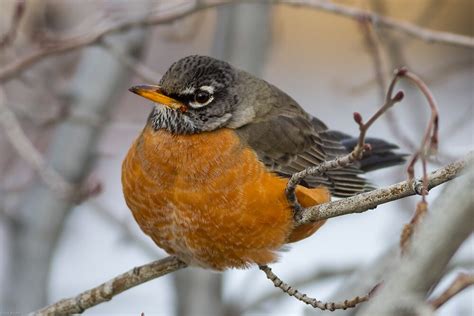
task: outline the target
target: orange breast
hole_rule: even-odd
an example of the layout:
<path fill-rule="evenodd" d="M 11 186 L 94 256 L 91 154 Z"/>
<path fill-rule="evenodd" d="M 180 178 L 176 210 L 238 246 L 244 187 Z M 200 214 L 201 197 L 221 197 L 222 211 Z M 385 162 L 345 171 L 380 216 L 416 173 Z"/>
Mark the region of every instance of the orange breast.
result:
<path fill-rule="evenodd" d="M 251 264 L 265 264 L 276 260 L 276 253 L 286 242 L 299 240 L 313 233 L 321 224 L 307 225 L 294 230 L 292 214 L 284 193 L 287 181 L 267 171 L 251 149 L 243 145 L 232 130 L 227 129 L 192 135 L 173 135 L 163 130 L 155 131 L 147 127 L 131 147 L 123 164 L 122 177 L 123 188 L 126 201 L 140 227 L 162 248 L 169 253 L 176 255 L 188 264 L 220 270 L 232 267 L 245 267 Z M 321 203 L 329 199 L 328 191 L 322 188 L 312 189 L 299 188 L 297 193 L 303 205 Z"/>

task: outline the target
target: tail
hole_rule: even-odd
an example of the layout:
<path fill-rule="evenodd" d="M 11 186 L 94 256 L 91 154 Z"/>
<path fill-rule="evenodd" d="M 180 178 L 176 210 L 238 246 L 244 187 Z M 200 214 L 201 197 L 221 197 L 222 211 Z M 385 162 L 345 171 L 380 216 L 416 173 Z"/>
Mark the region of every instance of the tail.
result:
<path fill-rule="evenodd" d="M 365 141 L 366 143 L 371 145 L 371 151 L 364 153 L 363 157 L 359 162 L 358 166 L 362 171 L 367 172 L 397 165 L 404 163 L 407 155 L 403 153 L 397 153 L 394 151 L 400 148 L 396 145 L 381 139 L 368 137 Z M 354 149 L 358 142 L 359 139 L 338 131 L 330 131 L 329 133 L 334 137 L 340 140 L 341 144 L 350 152 Z"/>

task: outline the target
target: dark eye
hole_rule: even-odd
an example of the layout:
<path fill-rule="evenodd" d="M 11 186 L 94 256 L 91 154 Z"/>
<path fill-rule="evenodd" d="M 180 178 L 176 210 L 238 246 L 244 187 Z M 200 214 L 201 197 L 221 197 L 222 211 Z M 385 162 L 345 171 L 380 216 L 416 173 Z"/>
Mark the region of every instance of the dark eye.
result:
<path fill-rule="evenodd" d="M 200 90 L 194 95 L 194 99 L 197 103 L 204 104 L 208 102 L 211 96 L 209 92 Z"/>

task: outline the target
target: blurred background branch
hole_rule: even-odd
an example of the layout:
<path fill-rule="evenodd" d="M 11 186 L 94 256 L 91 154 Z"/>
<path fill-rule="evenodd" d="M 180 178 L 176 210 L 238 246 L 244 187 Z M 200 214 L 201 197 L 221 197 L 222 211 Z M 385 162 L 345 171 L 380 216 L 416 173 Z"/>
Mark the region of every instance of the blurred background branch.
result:
<path fill-rule="evenodd" d="M 48 43 L 44 47 L 17 59 L 9 63 L 9 65 L 0 68 L 0 81 L 7 80 L 29 66 L 48 56 L 65 52 L 83 47 L 94 43 L 101 40 L 105 35 L 118 31 L 122 31 L 130 28 L 171 23 L 175 20 L 183 18 L 198 11 L 213 8 L 218 6 L 236 3 L 235 1 L 217 1 L 200 1 L 193 5 L 184 9 L 179 5 L 175 12 L 164 14 L 152 15 L 145 18 L 133 19 L 120 22 L 103 23 L 91 32 L 56 42 Z M 358 9 L 336 4 L 326 1 L 273 0 L 268 3 L 284 4 L 295 6 L 305 6 L 312 9 L 321 10 L 357 20 L 361 20 L 378 26 L 395 30 L 428 42 L 438 42 L 453 45 L 464 46 L 470 48 L 474 48 L 474 39 L 466 36 L 452 33 L 428 30 L 405 21 L 398 21 L 389 17 L 380 16 L 368 11 Z"/>

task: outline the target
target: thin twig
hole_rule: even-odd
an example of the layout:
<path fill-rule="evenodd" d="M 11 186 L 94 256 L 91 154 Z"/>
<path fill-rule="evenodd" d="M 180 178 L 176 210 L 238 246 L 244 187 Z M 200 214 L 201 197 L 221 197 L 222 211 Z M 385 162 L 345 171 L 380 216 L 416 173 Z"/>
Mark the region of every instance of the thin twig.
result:
<path fill-rule="evenodd" d="M 135 27 L 143 27 L 161 24 L 166 24 L 185 17 L 199 11 L 225 5 L 236 3 L 238 1 L 231 1 L 215 0 L 213 1 L 203 1 L 191 6 L 165 14 L 158 12 L 144 18 L 143 17 L 123 20 L 119 22 L 111 23 L 107 25 L 88 32 L 82 35 L 43 47 L 26 55 L 19 57 L 0 68 L 0 81 L 4 81 L 10 79 L 18 73 L 46 57 L 80 48 L 100 41 L 104 36 L 119 31 L 123 31 Z M 379 27 L 389 28 L 421 39 L 428 42 L 435 42 L 472 48 L 474 47 L 474 39 L 470 37 L 452 33 L 435 31 L 420 27 L 408 22 L 378 15 L 372 12 L 338 4 L 326 1 L 290 0 L 268 0 L 269 3 L 297 6 L 302 6 L 335 14 L 358 20 L 364 19 L 373 24 Z M 247 0 L 244 2 L 254 2 L 257 0 Z"/>
<path fill-rule="evenodd" d="M 410 179 L 414 177 L 414 173 L 413 166 L 419 158 L 422 162 L 424 171 L 424 175 L 426 178 L 426 158 L 437 151 L 439 139 L 438 133 L 439 127 L 439 114 L 437 105 L 434 97 L 425 83 L 416 75 L 406 70 L 403 75 L 403 76 L 408 79 L 417 86 L 426 98 L 431 111 L 431 116 L 419 149 L 415 154 L 409 164 L 408 170 Z"/>
<path fill-rule="evenodd" d="M 117 60 L 127 67 L 132 71 L 141 79 L 149 83 L 156 83 L 162 76 L 162 75 L 149 69 L 148 67 L 141 63 L 141 61 L 135 59 L 123 53 L 119 50 L 113 45 L 109 44 L 105 39 L 102 44 Z"/>
<path fill-rule="evenodd" d="M 368 51 L 372 57 L 373 67 L 374 69 L 376 82 L 378 86 L 378 90 L 380 95 L 380 99 L 383 100 L 385 96 L 386 82 L 386 77 L 387 72 L 382 59 L 382 55 L 379 43 L 377 36 L 374 31 L 372 26 L 369 21 L 365 20 L 361 20 L 359 23 L 362 32 L 365 45 Z"/>
<path fill-rule="evenodd" d="M 342 302 L 322 302 L 314 298 L 309 297 L 305 294 L 285 283 L 276 275 L 272 272 L 271 268 L 265 265 L 260 265 L 259 268 L 261 270 L 265 273 L 267 277 L 274 285 L 276 287 L 282 290 L 282 291 L 290 296 L 294 296 L 298 300 L 303 302 L 315 308 L 323 310 L 328 310 L 333 311 L 339 309 L 345 310 L 349 308 L 354 308 L 359 304 L 368 300 L 376 288 L 377 286 L 367 294 L 363 296 L 357 296 L 349 300 L 345 300 Z"/>
<path fill-rule="evenodd" d="M 33 315 L 65 315 L 81 313 L 90 308 L 101 303 L 111 300 L 115 296 L 131 288 L 146 282 L 160 277 L 186 267 L 186 264 L 175 257 L 171 256 L 155 261 L 145 265 L 134 268 L 92 289 L 83 292 L 75 297 L 64 299 L 33 313 Z"/>
<path fill-rule="evenodd" d="M 474 285 L 474 274 L 460 273 L 447 289 L 440 295 L 436 298 L 429 301 L 430 305 L 435 309 L 437 309 L 447 302 L 450 299 L 462 291 L 470 286 Z"/>
<path fill-rule="evenodd" d="M 15 39 L 17 35 L 18 31 L 19 25 L 24 15 L 25 9 L 25 0 L 16 0 L 14 11 L 10 27 L 7 32 L 0 39 L 0 49 L 3 49 L 12 43 Z"/>
<path fill-rule="evenodd" d="M 131 241 L 135 244 L 142 250 L 150 257 L 155 259 L 160 256 L 159 248 L 154 245 L 147 242 L 143 239 L 138 236 L 134 232 L 129 225 L 129 221 L 124 221 L 120 219 L 109 211 L 108 211 L 106 207 L 100 203 L 92 202 L 91 205 L 93 209 L 96 213 L 102 217 L 109 223 L 119 228 L 121 233 L 123 234 L 126 239 Z"/>
<path fill-rule="evenodd" d="M 363 123 L 362 117 L 359 112 L 354 113 L 354 119 L 359 126 L 360 133 L 357 146 L 354 149 L 352 153 L 356 158 L 358 160 L 362 158 L 363 154 L 366 150 L 370 150 L 370 147 L 367 147 L 365 142 L 366 134 L 368 130 L 378 118 L 382 115 L 395 104 L 399 102 L 403 99 L 404 95 L 402 91 L 399 91 L 396 95 L 392 97 L 391 89 L 383 106 L 365 123 Z M 395 78 L 393 82 L 395 82 Z"/>
<path fill-rule="evenodd" d="M 78 187 L 69 181 L 47 163 L 43 156 L 35 147 L 26 135 L 22 128 L 20 123 L 15 114 L 7 105 L 7 99 L 4 90 L 0 86 L 0 127 L 4 129 L 6 137 L 10 144 L 16 151 L 21 158 L 38 174 L 46 185 L 53 191 L 65 198 L 69 198 L 77 204 L 79 204 L 85 200 L 102 192 L 102 184 L 98 181 L 90 181 Z"/>
<path fill-rule="evenodd" d="M 341 277 L 346 276 L 356 271 L 355 267 L 347 266 L 349 267 L 341 267 L 343 268 L 335 267 L 331 268 L 329 267 L 317 270 L 317 271 L 309 275 L 305 275 L 305 276 L 299 279 L 292 281 L 293 287 L 300 288 L 316 282 L 325 280 L 331 278 Z M 284 293 L 279 291 L 264 294 L 242 308 L 243 311 L 249 311 L 253 310 L 261 305 L 266 302 L 277 298 Z"/>
<path fill-rule="evenodd" d="M 43 158 L 42 154 L 35 148 L 24 132 L 18 120 L 13 112 L 7 105 L 7 100 L 3 89 L 0 86 L 0 125 L 4 130 L 5 135 L 11 145 L 17 152 L 20 157 L 24 160 L 39 174 L 42 179 L 53 191 L 57 192 L 63 196 L 68 196 L 74 193 L 74 186 L 67 181 L 55 170 L 49 166 Z"/>
<path fill-rule="evenodd" d="M 382 54 L 379 41 L 372 25 L 367 21 L 363 19 L 360 23 L 362 32 L 364 36 L 364 41 L 368 51 L 371 54 L 372 58 L 376 81 L 381 100 L 385 97 L 386 81 L 386 70 L 382 58 Z M 400 127 L 392 111 L 387 111 L 385 115 L 385 120 L 393 135 L 407 148 L 412 151 L 415 151 L 416 147 L 414 143 L 407 137 Z"/>
<path fill-rule="evenodd" d="M 428 205 L 425 200 L 421 200 L 421 201 L 417 203 L 416 209 L 414 214 L 412 218 L 409 223 L 405 225 L 402 231 L 400 239 L 400 244 L 401 254 L 404 255 L 408 249 L 409 243 L 417 226 L 421 223 L 428 211 Z"/>
<path fill-rule="evenodd" d="M 417 203 L 417 206 L 413 217 L 409 223 L 405 225 L 401 235 L 400 243 L 402 254 L 404 254 L 412 237 L 414 231 L 421 222 L 428 211 L 428 205 L 426 200 L 426 196 L 428 193 L 428 183 L 427 158 L 432 154 L 437 152 L 439 139 L 438 133 L 439 127 L 439 114 L 436 102 L 431 92 L 424 82 L 417 76 L 411 72 L 405 71 L 404 76 L 416 85 L 420 89 L 427 99 L 431 112 L 431 116 L 427 126 L 420 146 L 414 154 L 408 165 L 407 171 L 410 180 L 414 178 L 414 166 L 418 159 L 420 159 L 422 164 L 423 180 L 422 179 L 423 186 L 421 193 L 421 201 Z"/>

